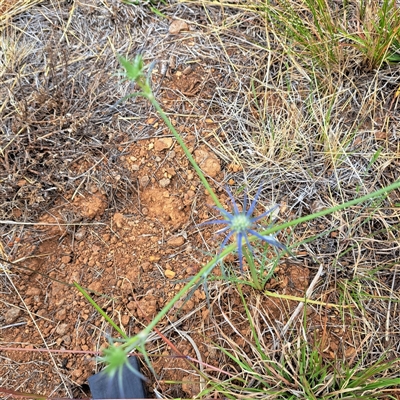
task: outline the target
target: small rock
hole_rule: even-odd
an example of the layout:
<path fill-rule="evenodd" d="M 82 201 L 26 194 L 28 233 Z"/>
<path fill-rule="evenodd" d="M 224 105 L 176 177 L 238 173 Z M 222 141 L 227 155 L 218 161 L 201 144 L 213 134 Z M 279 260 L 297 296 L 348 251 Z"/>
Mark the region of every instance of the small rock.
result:
<path fill-rule="evenodd" d="M 103 287 L 101 282 L 99 281 L 93 281 L 88 287 L 88 289 L 93 291 L 99 293 L 102 291 Z"/>
<path fill-rule="evenodd" d="M 91 193 L 93 193 L 93 194 L 98 192 L 98 187 L 94 185 L 90 188 Z"/>
<path fill-rule="evenodd" d="M 96 193 L 96 194 L 86 197 L 81 203 L 79 207 L 79 211 L 84 218 L 92 219 L 103 214 L 106 208 L 107 204 L 106 199 L 104 195 L 100 193 Z"/>
<path fill-rule="evenodd" d="M 80 377 L 83 373 L 82 369 L 78 369 L 80 368 L 73 370 L 71 373 L 72 376 L 76 378 Z"/>
<path fill-rule="evenodd" d="M 134 171 L 138 171 L 140 168 L 138 164 L 133 164 L 131 167 L 132 170 Z"/>
<path fill-rule="evenodd" d="M 20 180 L 17 182 L 17 184 L 20 188 L 21 187 L 22 187 L 27 184 L 27 181 L 24 179 Z"/>
<path fill-rule="evenodd" d="M 175 34 L 179 34 L 182 31 L 187 31 L 189 30 L 189 26 L 188 25 L 185 21 L 177 20 L 173 20 L 169 27 L 169 33 L 175 35 Z"/>
<path fill-rule="evenodd" d="M 92 255 L 93 254 L 95 254 L 99 253 L 102 248 L 100 246 L 96 245 L 92 245 L 91 248 Z"/>
<path fill-rule="evenodd" d="M 75 240 L 80 241 L 84 238 L 86 233 L 85 230 L 86 229 L 79 229 L 78 232 L 75 233 L 74 238 Z"/>
<path fill-rule="evenodd" d="M 165 271 L 165 276 L 169 279 L 173 279 L 175 277 L 176 273 L 174 271 L 167 269 Z"/>
<path fill-rule="evenodd" d="M 127 326 L 129 323 L 130 318 L 129 315 L 123 315 L 121 318 L 121 322 L 123 326 Z"/>
<path fill-rule="evenodd" d="M 357 351 L 353 348 L 347 348 L 345 351 L 345 356 L 348 358 L 353 357 L 353 356 L 356 352 Z"/>
<path fill-rule="evenodd" d="M 184 195 L 183 203 L 187 206 L 187 205 L 191 205 L 193 203 L 195 196 L 195 192 L 192 190 L 188 190 Z"/>
<path fill-rule="evenodd" d="M 190 65 L 186 67 L 182 72 L 183 75 L 188 75 L 192 73 L 193 71 L 193 69 Z M 206 122 L 207 124 L 207 120 L 206 118 Z"/>
<path fill-rule="evenodd" d="M 39 309 L 36 313 L 37 316 L 41 317 L 45 317 L 48 313 L 46 309 Z"/>
<path fill-rule="evenodd" d="M 88 264 L 89 267 L 94 267 L 95 265 L 95 259 L 90 259 L 87 264 Z"/>
<path fill-rule="evenodd" d="M 156 118 L 152 117 L 150 118 L 146 121 L 146 124 L 152 125 L 153 124 L 156 122 Z"/>
<path fill-rule="evenodd" d="M 151 295 L 147 295 L 142 299 L 140 300 L 137 309 L 137 315 L 140 317 L 144 317 L 151 318 L 156 314 L 157 310 L 157 298 L 154 296 L 150 294 Z"/>
<path fill-rule="evenodd" d="M 191 311 L 195 306 L 194 300 L 190 299 L 188 301 L 187 300 L 183 306 L 183 309 L 186 311 Z"/>
<path fill-rule="evenodd" d="M 115 213 L 113 217 L 113 221 L 117 227 L 118 228 L 122 228 L 123 226 L 124 218 L 123 214 L 119 213 Z"/>
<path fill-rule="evenodd" d="M 61 262 L 64 264 L 67 264 L 71 262 L 71 257 L 69 256 L 64 256 L 61 258 Z"/>
<path fill-rule="evenodd" d="M 26 297 L 27 296 L 36 296 L 41 294 L 41 290 L 39 288 L 31 287 L 25 292 Z"/>
<path fill-rule="evenodd" d="M 71 344 L 71 336 L 69 335 L 65 335 L 62 337 L 62 341 L 63 341 L 65 345 L 67 345 Z"/>
<path fill-rule="evenodd" d="M 189 275 L 194 275 L 198 272 L 198 268 L 195 266 L 193 265 L 187 268 L 186 269 L 186 273 Z"/>
<path fill-rule="evenodd" d="M 165 173 L 166 173 L 168 178 L 172 178 L 171 177 L 176 175 L 176 172 L 174 168 L 170 168 L 168 167 L 166 168 L 165 169 Z"/>
<path fill-rule="evenodd" d="M 21 310 L 19 308 L 13 307 L 7 311 L 4 317 L 6 325 L 7 324 L 11 324 L 15 322 L 21 314 Z"/>
<path fill-rule="evenodd" d="M 203 310 L 201 314 L 202 314 L 202 318 L 204 322 L 205 321 L 208 319 L 210 313 L 209 309 L 204 309 L 206 310 Z"/>
<path fill-rule="evenodd" d="M 152 266 L 150 262 L 142 262 L 141 265 L 141 269 L 142 267 L 143 271 L 150 271 L 152 268 Z"/>
<path fill-rule="evenodd" d="M 166 178 L 164 178 L 160 180 L 159 183 L 160 187 L 164 188 L 168 186 L 170 183 L 171 182 L 170 179 Z"/>
<path fill-rule="evenodd" d="M 156 140 L 154 144 L 154 149 L 159 152 L 169 148 L 172 146 L 173 140 L 172 138 L 161 138 Z"/>
<path fill-rule="evenodd" d="M 64 323 L 63 324 L 59 324 L 56 329 L 56 333 L 61 336 L 63 336 L 67 333 L 68 329 L 68 324 Z"/>
<path fill-rule="evenodd" d="M 62 321 L 66 319 L 67 314 L 65 309 L 62 309 L 57 312 L 56 313 L 54 317 L 54 319 L 58 321 Z"/>
<path fill-rule="evenodd" d="M 220 163 L 218 159 L 214 154 L 207 150 L 203 146 L 203 148 L 198 149 L 194 152 L 196 161 L 199 165 L 202 170 L 208 175 L 214 179 L 221 170 Z"/>
<path fill-rule="evenodd" d="M 150 180 L 150 178 L 146 175 L 142 176 L 139 180 L 139 183 L 141 187 L 145 187 L 149 184 Z"/>
<path fill-rule="evenodd" d="M 388 132 L 382 131 L 378 131 L 380 132 L 375 132 L 375 139 L 378 140 L 387 140 L 388 138 Z"/>
<path fill-rule="evenodd" d="M 179 237 L 173 237 L 168 240 L 167 243 L 170 247 L 174 247 L 175 248 L 180 246 L 184 244 L 184 238 L 181 236 L 177 236 Z"/>

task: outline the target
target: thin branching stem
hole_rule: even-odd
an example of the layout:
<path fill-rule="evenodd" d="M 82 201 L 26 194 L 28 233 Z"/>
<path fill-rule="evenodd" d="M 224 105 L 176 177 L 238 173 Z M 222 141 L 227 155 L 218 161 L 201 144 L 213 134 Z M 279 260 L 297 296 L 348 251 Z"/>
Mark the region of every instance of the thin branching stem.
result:
<path fill-rule="evenodd" d="M 194 169 L 198 175 L 203 185 L 213 200 L 216 206 L 220 208 L 223 208 L 218 198 L 213 190 L 209 184 L 205 176 L 196 162 L 183 140 L 163 110 L 158 102 L 153 95 L 150 96 L 146 95 L 144 96 L 149 100 L 174 136 L 184 152 L 187 158 L 192 165 Z"/>

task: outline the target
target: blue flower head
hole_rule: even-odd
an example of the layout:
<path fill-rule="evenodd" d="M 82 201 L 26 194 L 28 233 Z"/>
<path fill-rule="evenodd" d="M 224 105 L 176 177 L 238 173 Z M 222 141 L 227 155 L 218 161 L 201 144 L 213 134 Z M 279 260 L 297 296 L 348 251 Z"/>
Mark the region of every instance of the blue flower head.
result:
<path fill-rule="evenodd" d="M 235 234 L 238 250 L 240 271 L 243 272 L 243 238 L 249 250 L 252 251 L 248 237 L 249 235 L 253 235 L 273 246 L 283 250 L 287 248 L 282 244 L 273 236 L 261 235 L 255 229 L 257 221 L 272 213 L 278 206 L 277 205 L 257 217 L 251 217 L 254 211 L 262 188 L 260 186 L 254 199 L 250 205 L 250 207 L 246 212 L 247 204 L 247 197 L 245 194 L 243 205 L 243 211 L 239 211 L 238 207 L 232 194 L 229 188 L 227 190 L 229 196 L 233 207 L 233 213 L 230 213 L 225 210 L 218 207 L 217 208 L 225 219 L 221 220 L 217 220 L 206 222 L 206 224 L 222 224 L 227 225 L 216 233 L 220 233 L 229 232 L 225 238 L 221 246 L 221 250 L 223 249 L 231 237 Z"/>

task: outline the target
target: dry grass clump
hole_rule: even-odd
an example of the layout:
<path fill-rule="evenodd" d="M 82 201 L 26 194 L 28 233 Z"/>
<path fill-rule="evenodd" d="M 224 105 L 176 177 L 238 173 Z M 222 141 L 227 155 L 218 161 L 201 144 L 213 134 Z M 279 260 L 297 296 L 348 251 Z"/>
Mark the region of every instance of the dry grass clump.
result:
<path fill-rule="evenodd" d="M 101 187 L 110 197 L 111 202 L 118 203 L 118 196 L 126 201 L 131 190 L 130 175 L 117 165 L 124 148 L 136 134 L 128 135 L 133 121 L 139 119 L 138 115 L 145 115 L 145 111 L 130 112 L 117 104 L 120 98 L 118 78 L 113 76 L 116 69 L 115 52 L 124 52 L 128 28 L 123 23 L 110 26 L 109 19 L 114 10 L 92 5 L 73 5 L 44 2 L 30 13 L 21 13 L 18 19 L 2 27 L 1 80 L 1 93 L 4 100 L 1 107 L 2 131 L 0 146 L 2 159 L 1 170 L 2 179 L 1 196 L 3 201 L 1 220 L 11 215 L 24 220 L 34 219 L 54 201 L 68 191 L 89 188 L 92 184 Z M 131 8 L 126 8 L 120 14 L 119 19 L 129 18 L 135 21 L 141 16 Z M 107 34 L 114 32 L 114 42 L 109 41 Z M 125 142 L 118 149 L 116 144 Z"/>
<path fill-rule="evenodd" d="M 310 304 L 299 319 L 303 322 L 291 328 L 288 335 L 283 338 L 276 322 L 269 319 L 271 314 L 271 307 L 284 313 L 288 305 L 283 299 L 264 303 L 261 296 L 254 293 L 240 294 L 242 305 L 236 299 L 229 309 L 223 290 L 216 297 L 213 306 L 219 342 L 215 349 L 228 356 L 224 369 L 234 375 L 211 374 L 217 392 L 224 393 L 237 398 L 267 398 L 274 399 L 301 398 L 339 398 L 345 394 L 350 398 L 366 394 L 370 398 L 386 398 L 387 395 L 396 393 L 396 389 L 392 387 L 388 388 L 384 386 L 385 379 L 396 378 L 399 366 L 394 343 L 376 335 L 373 325 L 382 321 L 372 320 L 358 307 L 339 310 L 328 309 Z M 237 294 L 231 292 L 229 297 L 234 299 Z"/>
<path fill-rule="evenodd" d="M 32 7 L 43 2 L 43 0 L 0 0 L 0 27 L 3 26 L 10 20 L 14 17 L 27 11 Z"/>

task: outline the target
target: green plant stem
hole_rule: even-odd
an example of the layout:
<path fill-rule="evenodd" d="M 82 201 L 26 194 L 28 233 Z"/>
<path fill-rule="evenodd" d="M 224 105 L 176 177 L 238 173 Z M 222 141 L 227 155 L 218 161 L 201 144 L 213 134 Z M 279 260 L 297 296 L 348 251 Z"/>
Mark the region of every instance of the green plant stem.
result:
<path fill-rule="evenodd" d="M 264 231 L 260 232 L 261 235 L 269 235 L 276 232 L 287 228 L 293 226 L 336 212 L 350 207 L 379 196 L 386 194 L 391 191 L 400 188 L 400 181 L 398 181 L 386 187 L 369 194 L 338 205 L 331 208 L 326 209 L 313 214 L 298 218 L 292 221 L 287 222 L 271 227 Z M 253 241 L 258 239 L 254 236 L 249 237 L 249 241 Z"/>
<path fill-rule="evenodd" d="M 258 271 L 257 271 L 255 263 L 253 258 L 251 252 L 249 252 L 247 248 L 243 248 L 243 253 L 249 266 L 250 271 L 252 279 L 252 282 L 248 282 L 248 285 L 249 284 L 257 290 L 262 290 L 262 285 L 258 277 L 259 275 Z"/>
<path fill-rule="evenodd" d="M 212 198 L 216 206 L 220 208 L 223 208 L 218 198 L 209 184 L 206 178 L 190 152 L 182 138 L 173 125 L 156 99 L 153 93 L 150 81 L 152 66 L 150 65 L 147 74 L 147 78 L 144 74 L 144 66 L 142 57 L 138 54 L 132 62 L 122 56 L 118 56 L 119 61 L 125 70 L 125 77 L 129 80 L 137 83 L 142 92 L 130 94 L 124 97 L 124 100 L 131 97 L 144 96 L 154 106 L 156 110 L 178 142 L 182 149 L 198 175 L 204 186 Z"/>
<path fill-rule="evenodd" d="M 147 92 L 143 91 L 143 96 L 147 98 L 155 108 L 162 119 L 176 139 L 179 144 L 184 152 L 189 161 L 198 175 L 201 181 L 205 188 L 208 192 L 217 207 L 223 209 L 223 207 L 215 193 L 209 184 L 207 180 L 202 171 L 198 165 L 184 142 L 181 136 L 177 131 L 164 111 L 152 93 L 148 94 Z"/>
<path fill-rule="evenodd" d="M 200 280 L 202 276 L 206 276 L 213 269 L 215 265 L 227 255 L 234 251 L 236 247 L 236 243 L 232 243 L 210 261 L 188 282 L 164 307 L 144 329 L 141 333 L 146 336 L 150 334 L 153 329 L 161 320 L 174 305 L 179 300 Z M 127 340 L 127 348 L 129 348 L 137 342 L 136 336 Z"/>
<path fill-rule="evenodd" d="M 123 338 L 127 339 L 128 337 L 114 322 L 106 313 L 91 297 L 86 291 L 83 287 L 80 286 L 77 282 L 73 282 L 73 284 L 78 290 L 89 302 L 103 317 Z"/>

